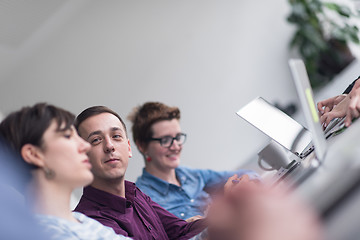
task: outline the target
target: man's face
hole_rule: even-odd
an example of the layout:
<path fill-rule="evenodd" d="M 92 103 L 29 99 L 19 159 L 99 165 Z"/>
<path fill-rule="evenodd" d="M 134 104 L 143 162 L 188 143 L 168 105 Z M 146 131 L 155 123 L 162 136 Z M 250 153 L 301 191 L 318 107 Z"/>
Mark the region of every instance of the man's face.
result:
<path fill-rule="evenodd" d="M 92 167 L 92 171 L 95 177 L 94 182 L 104 182 L 116 180 L 124 180 L 125 173 L 128 165 L 128 161 L 131 156 L 131 151 L 130 142 L 126 135 L 125 129 L 119 119 L 114 115 L 110 113 L 101 113 L 101 114 L 90 117 L 81 123 L 79 127 L 79 135 L 91 144 L 91 148 L 88 154 Z"/>

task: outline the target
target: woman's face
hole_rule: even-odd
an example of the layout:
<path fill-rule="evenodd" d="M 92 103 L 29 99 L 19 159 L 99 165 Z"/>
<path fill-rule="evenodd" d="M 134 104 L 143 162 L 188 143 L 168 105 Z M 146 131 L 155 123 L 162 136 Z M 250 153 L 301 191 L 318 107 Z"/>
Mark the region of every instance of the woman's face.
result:
<path fill-rule="evenodd" d="M 180 156 L 182 148 L 182 145 L 178 144 L 178 143 L 175 139 L 172 145 L 168 148 L 161 146 L 159 141 L 150 141 L 146 150 L 144 153 L 151 158 L 151 161 L 147 164 L 151 164 L 160 170 L 165 170 L 163 171 L 174 169 L 179 166 L 180 162 Z M 165 120 L 157 122 L 152 125 L 153 138 L 161 138 L 167 136 L 174 138 L 177 134 L 181 133 L 181 130 L 179 122 L 176 118 L 171 120 Z"/>
<path fill-rule="evenodd" d="M 89 184 L 93 181 L 93 176 L 90 170 L 92 168 L 88 158 L 87 153 L 90 149 L 90 144 L 80 138 L 73 126 L 69 129 L 62 131 L 57 131 L 57 124 L 54 120 L 45 132 L 43 136 L 43 145 L 41 153 L 45 166 L 55 172 L 55 176 L 53 180 L 62 184 L 66 184 L 71 187 L 81 187 Z"/>

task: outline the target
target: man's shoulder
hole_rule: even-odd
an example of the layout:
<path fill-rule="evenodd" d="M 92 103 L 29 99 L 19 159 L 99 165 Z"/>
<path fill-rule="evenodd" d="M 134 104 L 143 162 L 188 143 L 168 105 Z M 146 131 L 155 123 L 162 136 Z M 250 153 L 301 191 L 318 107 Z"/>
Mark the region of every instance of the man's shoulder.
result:
<path fill-rule="evenodd" d="M 98 205 L 97 203 L 92 201 L 89 199 L 82 196 L 79 201 L 77 205 L 74 210 L 74 211 L 84 213 L 90 209 L 94 209 Z"/>

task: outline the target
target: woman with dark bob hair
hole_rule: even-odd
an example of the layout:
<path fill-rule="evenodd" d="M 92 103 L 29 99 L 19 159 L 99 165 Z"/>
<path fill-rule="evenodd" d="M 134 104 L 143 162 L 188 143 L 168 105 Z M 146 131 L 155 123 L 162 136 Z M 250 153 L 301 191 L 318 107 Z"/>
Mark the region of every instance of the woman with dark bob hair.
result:
<path fill-rule="evenodd" d="M 40 103 L 30 107 L 25 107 L 8 115 L 0 124 L 0 138 L 3 138 L 13 150 L 21 156 L 20 160 L 25 162 L 30 166 L 31 176 L 31 180 L 28 185 L 26 197 L 29 201 L 36 218 L 46 233 L 53 239 L 128 239 L 128 238 L 118 235 L 110 228 L 104 226 L 95 220 L 91 219 L 80 213 L 70 211 L 70 199 L 72 191 L 76 188 L 86 186 L 92 182 L 93 176 L 90 170 L 91 166 L 88 159 L 87 153 L 91 145 L 79 137 L 73 125 L 74 119 L 74 115 L 66 110 L 44 103 Z"/>
<path fill-rule="evenodd" d="M 224 185 L 227 179 L 237 173 L 239 177 L 246 174 L 253 178 L 259 177 L 255 172 L 247 170 L 227 171 L 215 171 L 207 169 L 194 169 L 180 166 L 180 157 L 187 135 L 181 131 L 180 122 L 180 110 L 176 107 L 171 107 L 159 102 L 147 102 L 142 105 L 135 108 L 128 118 L 133 123 L 132 127 L 133 139 L 138 149 L 144 157 L 145 167 L 141 176 L 137 179 L 136 184 L 142 191 L 167 210 L 180 218 L 192 220 L 194 216 L 204 216 L 211 199 L 209 193 Z"/>

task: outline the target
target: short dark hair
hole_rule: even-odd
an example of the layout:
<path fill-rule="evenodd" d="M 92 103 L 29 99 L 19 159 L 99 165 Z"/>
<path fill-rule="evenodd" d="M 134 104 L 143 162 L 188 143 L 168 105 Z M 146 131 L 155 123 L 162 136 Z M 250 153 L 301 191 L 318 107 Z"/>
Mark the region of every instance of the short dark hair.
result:
<path fill-rule="evenodd" d="M 15 152 L 20 153 L 23 146 L 28 143 L 39 147 L 43 147 L 43 135 L 50 125 L 53 120 L 55 120 L 57 124 L 57 131 L 62 131 L 71 128 L 74 122 L 75 116 L 68 111 L 46 103 L 38 103 L 33 106 L 28 106 L 9 114 L 0 124 L 0 138 L 1 136 Z"/>
<path fill-rule="evenodd" d="M 122 119 L 116 112 L 109 108 L 104 106 L 92 106 L 94 107 L 90 107 L 84 110 L 77 116 L 75 120 L 75 124 L 74 124 L 77 131 L 79 130 L 79 127 L 82 122 L 91 117 L 97 115 L 104 113 L 108 113 L 112 114 L 118 118 L 123 126 L 125 131 L 126 136 L 128 136 L 126 126 L 123 120 Z"/>
<path fill-rule="evenodd" d="M 146 146 L 150 138 L 154 136 L 151 128 L 154 123 L 164 120 L 180 119 L 180 112 L 179 108 L 175 107 L 171 107 L 160 102 L 147 102 L 142 105 L 134 108 L 131 114 L 129 114 L 128 118 L 132 123 L 132 130 L 134 142 L 141 145 Z"/>

